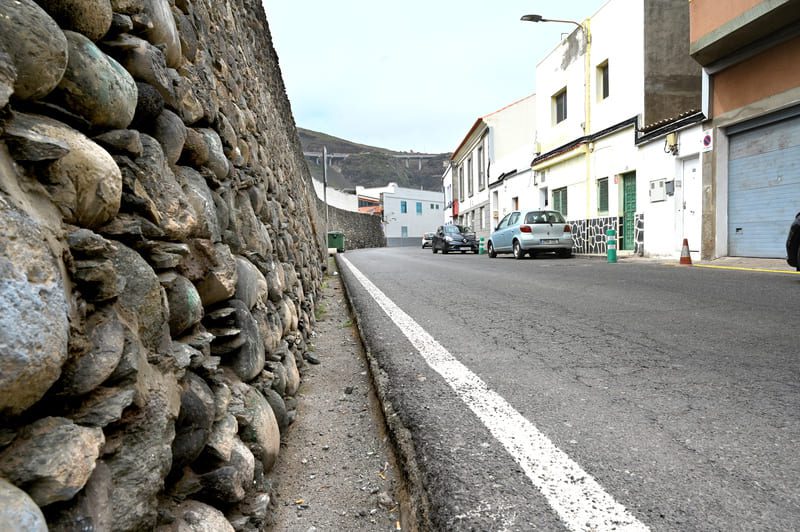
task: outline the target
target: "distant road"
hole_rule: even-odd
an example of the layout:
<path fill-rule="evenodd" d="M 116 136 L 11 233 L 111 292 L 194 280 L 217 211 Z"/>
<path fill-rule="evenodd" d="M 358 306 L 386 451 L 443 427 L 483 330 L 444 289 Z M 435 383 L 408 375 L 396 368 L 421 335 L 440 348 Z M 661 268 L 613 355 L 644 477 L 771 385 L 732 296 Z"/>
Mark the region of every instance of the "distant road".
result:
<path fill-rule="evenodd" d="M 382 369 L 385 395 L 397 413 L 396 420 L 411 433 L 404 447 L 413 451 L 417 501 L 428 510 L 429 525 L 437 530 L 794 530 L 800 521 L 800 337 L 797 326 L 800 276 L 682 267 L 630 260 L 611 265 L 599 259 L 525 259 L 452 254 L 445 256 L 410 247 L 349 251 L 338 260 L 369 349 Z"/>

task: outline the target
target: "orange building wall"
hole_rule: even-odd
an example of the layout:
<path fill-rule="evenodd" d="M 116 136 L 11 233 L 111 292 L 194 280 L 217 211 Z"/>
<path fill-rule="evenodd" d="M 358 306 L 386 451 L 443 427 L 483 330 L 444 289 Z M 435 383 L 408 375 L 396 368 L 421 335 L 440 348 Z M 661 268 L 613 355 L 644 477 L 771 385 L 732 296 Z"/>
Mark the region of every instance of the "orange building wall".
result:
<path fill-rule="evenodd" d="M 763 2 L 765 0 L 690 0 L 690 42 L 694 43 L 704 36 Z"/>
<path fill-rule="evenodd" d="M 798 57 L 800 57 L 800 37 L 797 37 L 714 75 L 713 96 L 713 115 L 716 116 L 800 86 L 800 68 L 798 68 Z"/>

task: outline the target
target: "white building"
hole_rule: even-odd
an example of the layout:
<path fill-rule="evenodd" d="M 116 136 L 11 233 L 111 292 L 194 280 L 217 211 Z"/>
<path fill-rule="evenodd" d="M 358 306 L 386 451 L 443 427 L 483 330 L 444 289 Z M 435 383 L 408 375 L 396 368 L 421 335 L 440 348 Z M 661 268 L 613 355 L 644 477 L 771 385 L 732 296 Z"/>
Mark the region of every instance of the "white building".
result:
<path fill-rule="evenodd" d="M 373 188 L 356 187 L 356 195 L 375 198 L 379 199 L 382 207 L 384 230 L 388 247 L 420 245 L 422 233 L 434 231 L 442 222 L 445 203 L 442 192 L 424 190 L 399 187 L 396 183 L 390 183 L 386 186 Z"/>
<path fill-rule="evenodd" d="M 532 162 L 540 204 L 561 211 L 572 224 L 578 253 L 605 253 L 605 230 L 617 229 L 620 250 L 655 256 L 679 254 L 683 238 L 691 238 L 692 249 L 700 249 L 700 180 L 696 180 L 700 146 L 700 70 L 688 54 L 689 5 L 683 0 L 609 0 L 594 16 L 584 21 L 537 65 L 537 153 Z"/>
<path fill-rule="evenodd" d="M 358 212 L 358 200 L 356 195 L 351 193 L 343 192 L 328 186 L 326 191 L 323 183 L 312 177 L 312 181 L 316 195 L 321 200 L 326 201 L 328 205 L 346 211 Z"/>
<path fill-rule="evenodd" d="M 497 220 L 497 208 L 490 203 L 489 185 L 516 170 L 524 170 L 524 158 L 530 159 L 530 153 L 519 162 L 519 154 L 521 150 L 530 152 L 536 126 L 535 113 L 536 96 L 532 94 L 494 112 L 478 118 L 451 156 L 453 199 L 452 221 L 473 227 L 477 237 L 488 237 Z"/>

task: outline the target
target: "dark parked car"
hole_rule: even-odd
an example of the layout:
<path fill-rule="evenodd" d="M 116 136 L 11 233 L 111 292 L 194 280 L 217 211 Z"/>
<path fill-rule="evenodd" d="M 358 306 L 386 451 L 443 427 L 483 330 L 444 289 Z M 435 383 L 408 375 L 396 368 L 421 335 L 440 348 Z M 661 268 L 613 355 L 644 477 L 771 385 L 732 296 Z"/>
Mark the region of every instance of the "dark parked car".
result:
<path fill-rule="evenodd" d="M 787 259 L 788 264 L 795 267 L 800 272 L 800 213 L 798 213 L 790 228 L 786 243 Z"/>
<path fill-rule="evenodd" d="M 434 254 L 441 250 L 444 255 L 451 251 L 459 251 L 463 254 L 470 250 L 474 253 L 478 253 L 478 243 L 474 232 L 470 227 L 452 224 L 450 225 L 439 226 L 432 240 L 432 250 Z"/>

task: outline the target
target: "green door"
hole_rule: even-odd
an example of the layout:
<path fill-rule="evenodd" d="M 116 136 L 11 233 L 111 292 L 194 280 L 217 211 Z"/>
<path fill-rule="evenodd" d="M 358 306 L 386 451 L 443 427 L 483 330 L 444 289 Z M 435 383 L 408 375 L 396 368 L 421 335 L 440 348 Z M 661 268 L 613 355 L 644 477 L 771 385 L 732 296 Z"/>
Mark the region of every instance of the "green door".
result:
<path fill-rule="evenodd" d="M 635 250 L 635 245 L 634 237 L 635 235 L 635 221 L 636 199 L 636 173 L 623 174 L 623 236 L 620 249 L 625 250 Z"/>

